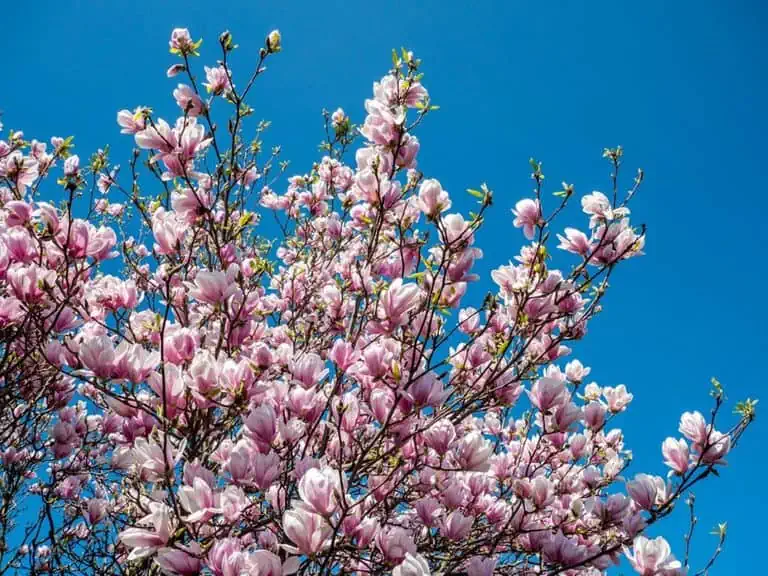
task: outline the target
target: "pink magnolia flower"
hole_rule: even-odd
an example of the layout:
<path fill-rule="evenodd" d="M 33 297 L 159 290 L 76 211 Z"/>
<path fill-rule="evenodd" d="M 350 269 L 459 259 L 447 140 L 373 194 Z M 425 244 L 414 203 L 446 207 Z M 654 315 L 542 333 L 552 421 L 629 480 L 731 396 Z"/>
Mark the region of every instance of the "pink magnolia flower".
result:
<path fill-rule="evenodd" d="M 280 466 L 281 462 L 279 456 L 274 452 L 270 452 L 266 454 L 256 453 L 251 455 L 252 463 L 252 472 L 254 484 L 263 490 L 268 489 L 278 477 L 280 473 Z"/>
<path fill-rule="evenodd" d="M 370 401 L 371 410 L 377 421 L 382 424 L 388 421 L 395 405 L 395 395 L 389 388 L 379 387 L 371 392 Z"/>
<path fill-rule="evenodd" d="M 657 495 L 657 484 L 654 478 L 646 474 L 641 473 L 636 475 L 633 481 L 627 483 L 627 490 L 635 503 L 642 509 L 646 510 L 650 510 L 655 506 Z"/>
<path fill-rule="evenodd" d="M 172 65 L 167 69 L 166 74 L 167 77 L 170 78 L 174 77 L 186 70 L 186 66 L 183 64 L 177 63 Z"/>
<path fill-rule="evenodd" d="M 471 335 L 480 327 L 480 316 L 477 310 L 473 307 L 465 307 L 459 313 L 459 328 L 463 333 Z"/>
<path fill-rule="evenodd" d="M 5 223 L 10 227 L 21 226 L 29 222 L 33 214 L 33 205 L 27 202 L 14 200 L 5 203 L 3 207 L 8 211 L 6 217 Z"/>
<path fill-rule="evenodd" d="M 204 67 L 207 82 L 203 84 L 208 92 L 220 95 L 230 88 L 230 81 L 226 69 L 222 66 L 218 66 L 213 68 Z"/>
<path fill-rule="evenodd" d="M 313 555 L 327 546 L 332 530 L 330 526 L 320 515 L 301 509 L 290 509 L 283 514 L 283 530 L 295 546 L 283 545 L 285 549 L 294 554 Z"/>
<path fill-rule="evenodd" d="M 218 271 L 198 271 L 193 282 L 187 282 L 186 284 L 189 289 L 189 296 L 201 302 L 207 303 L 212 305 L 223 304 L 229 297 L 238 292 L 238 287 L 224 272 Z"/>
<path fill-rule="evenodd" d="M 588 236 L 576 228 L 565 228 L 565 237 L 558 234 L 557 237 L 560 242 L 557 248 L 582 256 L 587 256 L 593 249 L 593 245 Z"/>
<path fill-rule="evenodd" d="M 443 383 L 434 372 L 430 371 L 419 378 L 407 390 L 417 407 L 432 406 L 439 406 L 450 394 L 450 390 L 443 390 Z"/>
<path fill-rule="evenodd" d="M 434 179 L 427 179 L 422 182 L 419 188 L 418 196 L 419 202 L 419 207 L 428 217 L 434 217 L 438 214 L 450 208 L 452 204 L 448 193 L 442 187 L 439 181 Z"/>
<path fill-rule="evenodd" d="M 590 227 L 594 228 L 600 223 L 608 220 L 619 219 L 630 213 L 627 208 L 619 208 L 613 209 L 609 199 L 602 193 L 598 191 L 593 191 L 592 193 L 584 196 L 581 201 L 583 211 L 587 214 L 591 215 Z"/>
<path fill-rule="evenodd" d="M 180 365 L 191 361 L 195 356 L 196 351 L 199 345 L 199 335 L 196 331 L 189 328 L 180 327 L 176 327 L 172 330 L 169 330 L 165 338 L 164 347 L 165 359 L 174 364 Z"/>
<path fill-rule="evenodd" d="M 206 136 L 204 125 L 198 123 L 195 117 L 189 118 L 179 118 L 173 130 L 174 141 L 178 141 L 178 147 L 175 151 L 173 158 L 183 165 L 187 173 L 191 171 L 192 167 L 192 162 L 196 154 L 203 152 L 210 144 L 212 139 Z M 172 156 L 167 154 L 162 157 L 163 160 L 170 169 L 169 163 Z M 184 176 L 184 171 L 176 171 L 174 175 L 179 176 Z"/>
<path fill-rule="evenodd" d="M 426 526 L 432 527 L 436 526 L 443 512 L 439 502 L 435 499 L 430 497 L 425 497 L 415 501 L 414 506 L 417 514 L 420 521 Z"/>
<path fill-rule="evenodd" d="M 158 443 L 153 440 L 150 441 L 143 437 L 139 437 L 135 440 L 132 453 L 134 462 L 145 479 L 151 481 L 157 481 L 166 477 L 167 473 L 171 478 L 174 476 L 173 471 L 176 465 L 180 460 L 183 455 L 185 445 L 184 441 L 178 448 L 174 448 L 170 440 L 167 442 L 164 450 L 162 442 Z"/>
<path fill-rule="evenodd" d="M 420 143 L 417 137 L 410 134 L 406 134 L 402 137 L 400 147 L 395 158 L 395 162 L 397 166 L 406 168 L 415 169 L 416 165 L 416 157 L 420 149 Z"/>
<path fill-rule="evenodd" d="M 86 516 L 90 524 L 94 525 L 97 524 L 106 517 L 107 511 L 107 502 L 103 499 L 97 498 L 93 498 L 88 501 Z"/>
<path fill-rule="evenodd" d="M 80 158 L 76 155 L 72 155 L 65 160 L 64 165 L 64 175 L 70 177 L 75 176 L 79 171 Z"/>
<path fill-rule="evenodd" d="M 202 349 L 198 349 L 193 359 L 189 368 L 189 374 L 191 381 L 189 385 L 198 404 L 202 407 L 207 407 L 211 398 L 215 397 L 219 389 L 219 381 L 220 367 L 214 355 L 208 350 Z"/>
<path fill-rule="evenodd" d="M 493 557 L 475 556 L 467 563 L 467 576 L 493 576 L 498 559 Z"/>
<path fill-rule="evenodd" d="M 474 522 L 474 517 L 462 514 L 459 510 L 455 510 L 448 515 L 444 520 L 441 527 L 441 534 L 451 540 L 462 540 L 468 537 Z"/>
<path fill-rule="evenodd" d="M 143 149 L 154 149 L 166 154 L 170 153 L 177 147 L 177 139 L 175 134 L 168 123 L 162 119 L 158 119 L 154 124 L 135 131 L 135 139 L 137 146 Z"/>
<path fill-rule="evenodd" d="M 684 412 L 680 420 L 679 430 L 682 434 L 697 446 L 702 446 L 706 443 L 708 434 L 707 424 L 704 418 L 700 412 L 697 411 L 693 412 Z"/>
<path fill-rule="evenodd" d="M 542 412 L 548 412 L 553 408 L 566 402 L 568 398 L 568 393 L 562 380 L 549 377 L 543 377 L 536 381 L 528 395 L 532 404 Z"/>
<path fill-rule="evenodd" d="M 673 556 L 669 545 L 663 537 L 658 537 L 652 540 L 640 535 L 634 539 L 632 552 L 625 550 L 626 555 L 634 569 L 642 576 L 670 576 L 683 574 L 681 563 Z"/>
<path fill-rule="evenodd" d="M 447 453 L 456 437 L 455 429 L 450 420 L 446 418 L 431 424 L 424 432 L 425 443 L 439 454 L 443 455 Z"/>
<path fill-rule="evenodd" d="M 172 209 L 179 214 L 186 223 L 193 224 L 197 222 L 202 215 L 204 215 L 211 205 L 211 200 L 210 193 L 202 187 L 196 190 L 186 187 L 179 190 L 173 190 L 171 197 Z"/>
<path fill-rule="evenodd" d="M 186 485 L 182 486 L 178 493 L 179 499 L 182 505 L 189 513 L 184 520 L 191 523 L 205 522 L 222 511 L 216 504 L 216 498 L 211 486 L 201 477 L 194 478 L 192 486 Z"/>
<path fill-rule="evenodd" d="M 42 223 L 54 234 L 58 232 L 60 228 L 60 220 L 58 212 L 55 207 L 48 203 L 44 202 L 37 202 L 34 214 L 35 219 L 40 221 Z"/>
<path fill-rule="evenodd" d="M 376 536 L 375 540 L 377 546 L 386 559 L 393 563 L 399 563 L 403 561 L 408 553 L 412 554 L 416 554 L 417 550 L 416 546 L 411 535 L 406 529 L 399 527 L 389 527 L 379 531 Z"/>
<path fill-rule="evenodd" d="M 183 84 L 179 84 L 173 92 L 174 97 L 178 106 L 180 107 L 182 111 L 190 116 L 198 116 L 203 111 L 203 103 L 199 96 L 195 93 L 193 89 L 187 85 Z"/>
<path fill-rule="evenodd" d="M 23 195 L 27 187 L 32 185 L 39 176 L 39 164 L 37 160 L 31 157 L 24 157 L 21 151 L 15 150 L 3 158 L 0 158 L 0 175 L 15 183 L 20 193 Z"/>
<path fill-rule="evenodd" d="M 538 200 L 526 199 L 518 201 L 512 212 L 516 216 L 512 224 L 517 228 L 522 228 L 526 238 L 530 240 L 534 239 L 534 232 L 541 220 L 541 210 Z"/>
<path fill-rule="evenodd" d="M 325 468 L 322 470 L 315 468 L 310 468 L 304 474 L 299 482 L 298 487 L 299 495 L 303 502 L 308 506 L 310 510 L 322 516 L 329 516 L 338 508 L 337 496 L 341 491 L 339 477 L 339 473 L 335 470 L 331 468 Z"/>
<path fill-rule="evenodd" d="M 632 394 L 627 392 L 626 386 L 622 384 L 616 387 L 607 387 L 603 388 L 603 393 L 608 403 L 608 407 L 611 412 L 616 413 L 623 411 L 633 398 Z"/>
<path fill-rule="evenodd" d="M 311 388 L 320 382 L 330 371 L 325 367 L 325 363 L 320 356 L 314 353 L 310 353 L 302 356 L 291 364 L 291 371 L 296 382 L 306 389 Z"/>
<path fill-rule="evenodd" d="M 200 547 L 195 541 L 191 545 L 187 546 L 177 544 L 176 547 L 164 547 L 159 549 L 155 561 L 165 572 L 182 576 L 195 576 L 200 573 L 201 565 L 199 557 L 201 553 Z"/>
<path fill-rule="evenodd" d="M 152 554 L 167 543 L 175 529 L 175 524 L 173 520 L 171 510 L 164 504 L 156 502 L 149 503 L 150 513 L 138 521 L 139 526 L 150 526 L 150 528 L 141 528 L 137 527 L 124 529 L 119 535 L 120 541 L 127 547 L 131 549 L 128 560 L 143 558 Z"/>
<path fill-rule="evenodd" d="M 574 360 L 566 364 L 565 374 L 568 380 L 575 383 L 580 383 L 591 372 L 591 368 L 583 366 L 579 360 Z"/>
<path fill-rule="evenodd" d="M 121 133 L 126 134 L 135 134 L 145 129 L 146 123 L 145 124 L 144 110 L 142 107 L 138 107 L 132 113 L 128 110 L 122 110 L 117 113 L 117 122 L 122 128 Z"/>
<path fill-rule="evenodd" d="M 246 429 L 246 433 L 258 443 L 262 448 L 268 449 L 275 437 L 277 432 L 277 424 L 275 412 L 271 406 L 267 404 L 262 404 L 252 410 L 244 421 Z"/>
<path fill-rule="evenodd" d="M 457 460 L 464 470 L 484 471 L 488 469 L 489 465 L 488 459 L 493 451 L 493 447 L 489 441 L 485 440 L 479 432 L 471 432 L 460 440 L 457 452 Z"/>
<path fill-rule="evenodd" d="M 171 37 L 169 41 L 169 45 L 172 53 L 181 53 L 186 54 L 193 53 L 195 48 L 195 44 L 192 40 L 189 30 L 185 28 L 175 28 L 172 32 Z"/>
<path fill-rule="evenodd" d="M 160 372 L 154 372 L 148 376 L 148 382 L 151 388 L 160 398 L 164 411 L 168 417 L 173 418 L 186 407 L 186 395 L 187 385 L 182 370 L 177 366 L 169 363 L 161 365 Z"/>
<path fill-rule="evenodd" d="M 329 355 L 329 359 L 335 363 L 341 371 L 345 371 L 353 365 L 357 359 L 359 355 L 355 352 L 354 347 L 351 343 L 338 339 L 334 343 Z"/>
<path fill-rule="evenodd" d="M 156 243 L 154 248 L 157 253 L 163 255 L 170 255 L 178 252 L 185 234 L 185 229 L 174 213 L 167 213 L 164 208 L 160 208 L 152 215 L 152 229 Z"/>
<path fill-rule="evenodd" d="M 662 444 L 662 452 L 665 459 L 664 463 L 671 468 L 674 473 L 681 475 L 688 471 L 689 465 L 689 449 L 687 444 L 684 439 L 677 440 L 669 436 Z"/>
<path fill-rule="evenodd" d="M 606 411 L 604 406 L 599 402 L 593 401 L 588 404 L 584 410 L 584 416 L 585 422 L 589 428 L 596 430 L 600 429 L 604 424 Z"/>
<path fill-rule="evenodd" d="M 245 556 L 242 551 L 242 546 L 239 540 L 235 538 L 224 538 L 215 541 L 207 556 L 207 564 L 215 576 L 240 576 L 245 566 Z"/>
<path fill-rule="evenodd" d="M 398 138 L 399 132 L 399 128 L 403 123 L 405 119 L 405 115 L 403 111 L 399 110 L 394 111 L 388 106 L 376 100 L 366 100 L 365 103 L 367 114 L 364 124 L 360 131 L 363 136 L 368 140 L 373 143 L 380 146 L 389 146 L 395 144 Z"/>
<path fill-rule="evenodd" d="M 546 506 L 551 503 L 554 497 L 552 482 L 544 476 L 537 476 L 531 484 L 531 499 L 534 505 L 538 509 L 542 509 Z"/>
<path fill-rule="evenodd" d="M 442 231 L 445 244 L 452 245 L 460 242 L 470 246 L 475 239 L 469 222 L 465 221 L 464 217 L 460 214 L 450 214 L 442 218 L 443 227 Z"/>
<path fill-rule="evenodd" d="M 300 559 L 296 556 L 291 556 L 281 563 L 280 558 L 275 554 L 267 550 L 256 550 L 246 555 L 245 563 L 248 568 L 247 573 L 253 576 L 288 576 L 298 571 L 300 564 Z"/>
<path fill-rule="evenodd" d="M 395 567 L 392 572 L 392 576 L 430 576 L 431 574 L 429 564 L 425 558 L 418 554 L 415 555 L 409 552 L 407 552 L 402 563 Z"/>
<path fill-rule="evenodd" d="M 233 523 L 237 522 L 243 513 L 249 506 L 251 502 L 248 498 L 245 493 L 240 487 L 229 484 L 219 495 L 218 507 L 220 508 L 223 518 L 226 522 Z"/>
<path fill-rule="evenodd" d="M 81 343 L 79 350 L 79 355 L 81 362 L 99 378 L 109 378 L 112 374 L 116 355 L 112 340 L 107 335 L 101 335 L 88 338 Z"/>
<path fill-rule="evenodd" d="M 730 450 L 731 444 L 730 435 L 722 433 L 716 430 L 711 430 L 709 433 L 707 447 L 701 455 L 702 461 L 709 464 L 725 464 L 724 457 Z"/>
<path fill-rule="evenodd" d="M 342 126 L 347 117 L 343 109 L 338 107 L 331 116 L 332 123 L 334 127 Z"/>
<path fill-rule="evenodd" d="M 402 278 L 397 278 L 392 283 L 380 299 L 380 303 L 379 318 L 387 322 L 391 328 L 395 328 L 403 324 L 407 319 L 407 313 L 415 307 L 418 303 L 420 295 L 420 288 L 415 284 L 409 284 L 403 285 Z"/>

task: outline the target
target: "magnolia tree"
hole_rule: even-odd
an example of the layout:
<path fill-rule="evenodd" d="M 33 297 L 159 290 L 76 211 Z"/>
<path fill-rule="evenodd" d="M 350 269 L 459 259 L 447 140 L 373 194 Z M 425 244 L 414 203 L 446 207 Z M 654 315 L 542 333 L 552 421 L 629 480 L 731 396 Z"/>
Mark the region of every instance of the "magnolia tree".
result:
<path fill-rule="evenodd" d="M 554 220 L 575 195 L 572 185 L 545 194 L 541 164 L 532 161 L 533 193 L 515 204 L 513 224 L 527 240 L 517 255 L 491 273 L 495 289 L 470 306 L 465 295 L 482 252 L 473 241 L 493 200 L 491 189 L 468 190 L 477 200 L 476 214 L 455 213 L 449 193 L 417 169 L 417 128 L 434 108 L 421 81 L 420 62 L 409 52 L 393 53 L 393 67 L 374 87 L 363 124 L 355 127 L 342 109 L 326 114 L 322 157 L 307 173 L 277 184 L 287 167 L 278 148 L 265 152 L 260 138 L 268 123 L 253 123 L 246 97 L 282 44 L 277 30 L 268 35 L 251 75 L 239 76 L 230 65 L 233 42 L 229 32 L 219 37 L 220 59 L 198 78 L 190 65 L 200 45 L 186 29 L 176 29 L 169 42 L 177 59 L 166 75 L 185 78 L 173 91 L 179 117 L 169 122 L 145 108 L 119 111 L 116 121 L 137 147 L 122 170 L 100 149 L 86 163 L 73 153 L 72 138 L 51 138 L 50 144 L 10 131 L 0 145 L 0 573 L 281 575 L 286 574 L 597 575 L 626 559 L 642 576 L 686 574 L 694 518 L 691 487 L 716 473 L 755 415 L 753 400 L 738 404 L 736 422 L 720 423 L 724 394 L 715 380 L 711 412 L 684 412 L 677 433 L 663 442 L 658 475 L 628 472 L 631 455 L 613 421 L 633 400 L 625 386 L 601 386 L 589 379 L 591 369 L 571 357 L 570 342 L 584 338 L 618 264 L 642 254 L 645 230 L 630 225 L 628 205 L 641 185 L 642 171 L 625 194 L 618 178 L 622 149 L 607 149 L 612 191 L 582 196 L 583 228 L 556 228 Z M 692 529 L 677 557 L 652 526 L 687 498 Z M 274 216 L 275 240 L 257 236 L 261 215 Z M 562 255 L 563 271 L 552 268 L 553 235 Z"/>

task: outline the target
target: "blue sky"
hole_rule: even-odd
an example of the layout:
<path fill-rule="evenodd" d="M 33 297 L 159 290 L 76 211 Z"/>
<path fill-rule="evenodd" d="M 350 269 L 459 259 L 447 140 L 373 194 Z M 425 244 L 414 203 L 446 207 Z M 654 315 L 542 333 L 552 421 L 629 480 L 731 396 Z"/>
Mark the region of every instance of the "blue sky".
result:
<path fill-rule="evenodd" d="M 625 176 L 642 166 L 647 180 L 633 207 L 634 221 L 648 223 L 647 257 L 630 262 L 616 274 L 604 310 L 577 351 L 600 385 L 626 384 L 635 395 L 632 409 L 619 420 L 637 459 L 634 470 L 664 473 L 659 446 L 665 437 L 676 432 L 679 414 L 686 409 L 708 410 L 709 378 L 718 376 L 732 401 L 763 395 L 762 355 L 768 348 L 764 299 L 767 192 L 763 183 L 768 117 L 764 104 L 768 95 L 767 45 L 762 33 L 768 8 L 758 1 L 640 2 L 222 2 L 83 2 L 64 0 L 31 6 L 16 2 L 2 9 L 7 24 L 0 39 L 4 70 L 0 106 L 6 128 L 23 129 L 30 138 L 74 134 L 81 157 L 108 143 L 125 165 L 130 141 L 117 133 L 116 110 L 147 104 L 168 118 L 176 112 L 165 70 L 172 61 L 166 45 L 171 28 L 183 25 L 205 40 L 199 65 L 214 63 L 217 33 L 229 28 L 240 46 L 234 61 L 240 70 L 250 69 L 266 32 L 280 27 L 285 46 L 255 90 L 256 116 L 273 121 L 267 144 L 281 144 L 296 173 L 305 172 L 316 157 L 316 145 L 322 137 L 320 109 L 342 106 L 355 122 L 363 119 L 362 101 L 390 64 L 390 48 L 406 46 L 424 60 L 425 83 L 439 109 L 420 130 L 420 168 L 452 192 L 462 210 L 469 210 L 471 199 L 461 191 L 485 181 L 495 190 L 495 205 L 477 242 L 486 252 L 478 270 L 485 275 L 476 295 L 491 287 L 487 272 L 512 257 L 523 237 L 511 227 L 510 207 L 530 190 L 528 157 L 542 159 L 551 191 L 562 179 L 575 184 L 578 193 L 608 188 L 608 165 L 599 157 L 603 147 L 621 144 L 626 149 Z M 718 521 L 729 520 L 729 543 L 713 574 L 760 573 L 758 520 L 768 514 L 761 492 L 768 467 L 756 453 L 767 439 L 765 423 L 759 419 L 720 478 L 697 491 L 700 523 L 693 556 L 703 562 L 716 542 L 707 532 Z M 665 534 L 682 556 L 683 509 L 653 534 Z M 561 221 L 562 225 L 585 225 L 575 207 Z"/>

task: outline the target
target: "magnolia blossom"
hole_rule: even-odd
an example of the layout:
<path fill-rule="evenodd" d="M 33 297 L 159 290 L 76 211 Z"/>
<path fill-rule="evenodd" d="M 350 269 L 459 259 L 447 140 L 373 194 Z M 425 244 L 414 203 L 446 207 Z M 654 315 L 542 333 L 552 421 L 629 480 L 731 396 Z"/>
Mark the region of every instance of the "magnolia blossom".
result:
<path fill-rule="evenodd" d="M 209 93 L 211 92 L 217 95 L 222 94 L 226 89 L 230 87 L 230 81 L 229 76 L 226 70 L 222 65 L 214 68 L 204 67 L 207 82 L 204 85 Z"/>
<path fill-rule="evenodd" d="M 431 572 L 427 561 L 422 555 L 414 555 L 409 552 L 407 552 L 405 558 L 402 563 L 395 567 L 392 573 L 393 576 L 430 576 Z"/>
<path fill-rule="evenodd" d="M 237 292 L 237 287 L 228 277 L 224 272 L 216 271 L 217 272 L 199 271 L 195 277 L 194 282 L 188 283 L 190 297 L 209 304 L 214 305 L 222 303 L 229 297 Z"/>
<path fill-rule="evenodd" d="M 676 440 L 670 437 L 665 440 L 662 446 L 662 451 L 665 459 L 664 463 L 671 468 L 673 473 L 679 474 L 683 474 L 689 469 L 689 449 L 687 444 L 684 439 Z"/>
<path fill-rule="evenodd" d="M 672 576 L 683 573 L 681 564 L 672 554 L 668 543 L 662 536 L 651 540 L 643 536 L 638 536 L 634 539 L 632 552 L 627 552 L 627 556 L 634 569 L 642 576 Z"/>
<path fill-rule="evenodd" d="M 327 516 L 334 512 L 337 506 L 336 499 L 336 494 L 342 491 L 338 485 L 339 473 L 332 469 L 328 468 L 322 471 L 315 468 L 311 468 L 302 476 L 298 487 L 300 496 L 304 503 L 313 511 L 323 516 Z"/>
<path fill-rule="evenodd" d="M 525 199 L 519 201 L 516 205 L 513 211 L 515 218 L 513 223 L 516 228 L 523 228 L 524 233 L 526 238 L 533 239 L 535 227 L 539 224 L 540 216 L 540 209 L 538 200 Z"/>
<path fill-rule="evenodd" d="M 295 510 L 287 510 L 283 517 L 283 527 L 289 539 L 293 542 L 294 546 L 284 545 L 289 552 L 310 555 L 318 552 L 327 545 L 332 531 L 330 526 L 320 515 L 299 509 Z"/>
<path fill-rule="evenodd" d="M 418 195 L 419 201 L 419 206 L 422 211 L 429 216 L 433 217 L 451 207 L 451 201 L 447 192 L 442 189 L 439 181 L 432 179 L 423 181 L 420 186 Z"/>
<path fill-rule="evenodd" d="M 121 542 L 131 549 L 129 560 L 141 558 L 152 554 L 167 543 L 174 529 L 174 522 L 170 510 L 166 505 L 156 502 L 151 502 L 149 506 L 151 512 L 139 520 L 138 524 L 149 526 L 149 528 L 129 528 L 121 532 L 119 536 Z"/>

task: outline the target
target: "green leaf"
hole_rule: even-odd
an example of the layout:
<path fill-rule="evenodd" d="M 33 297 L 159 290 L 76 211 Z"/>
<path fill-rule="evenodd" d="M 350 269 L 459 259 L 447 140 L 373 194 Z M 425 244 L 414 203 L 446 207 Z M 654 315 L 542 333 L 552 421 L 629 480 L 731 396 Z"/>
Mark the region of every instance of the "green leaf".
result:
<path fill-rule="evenodd" d="M 477 197 L 477 198 L 481 199 L 485 198 L 483 192 L 474 189 L 468 188 L 466 191 L 473 196 Z"/>

